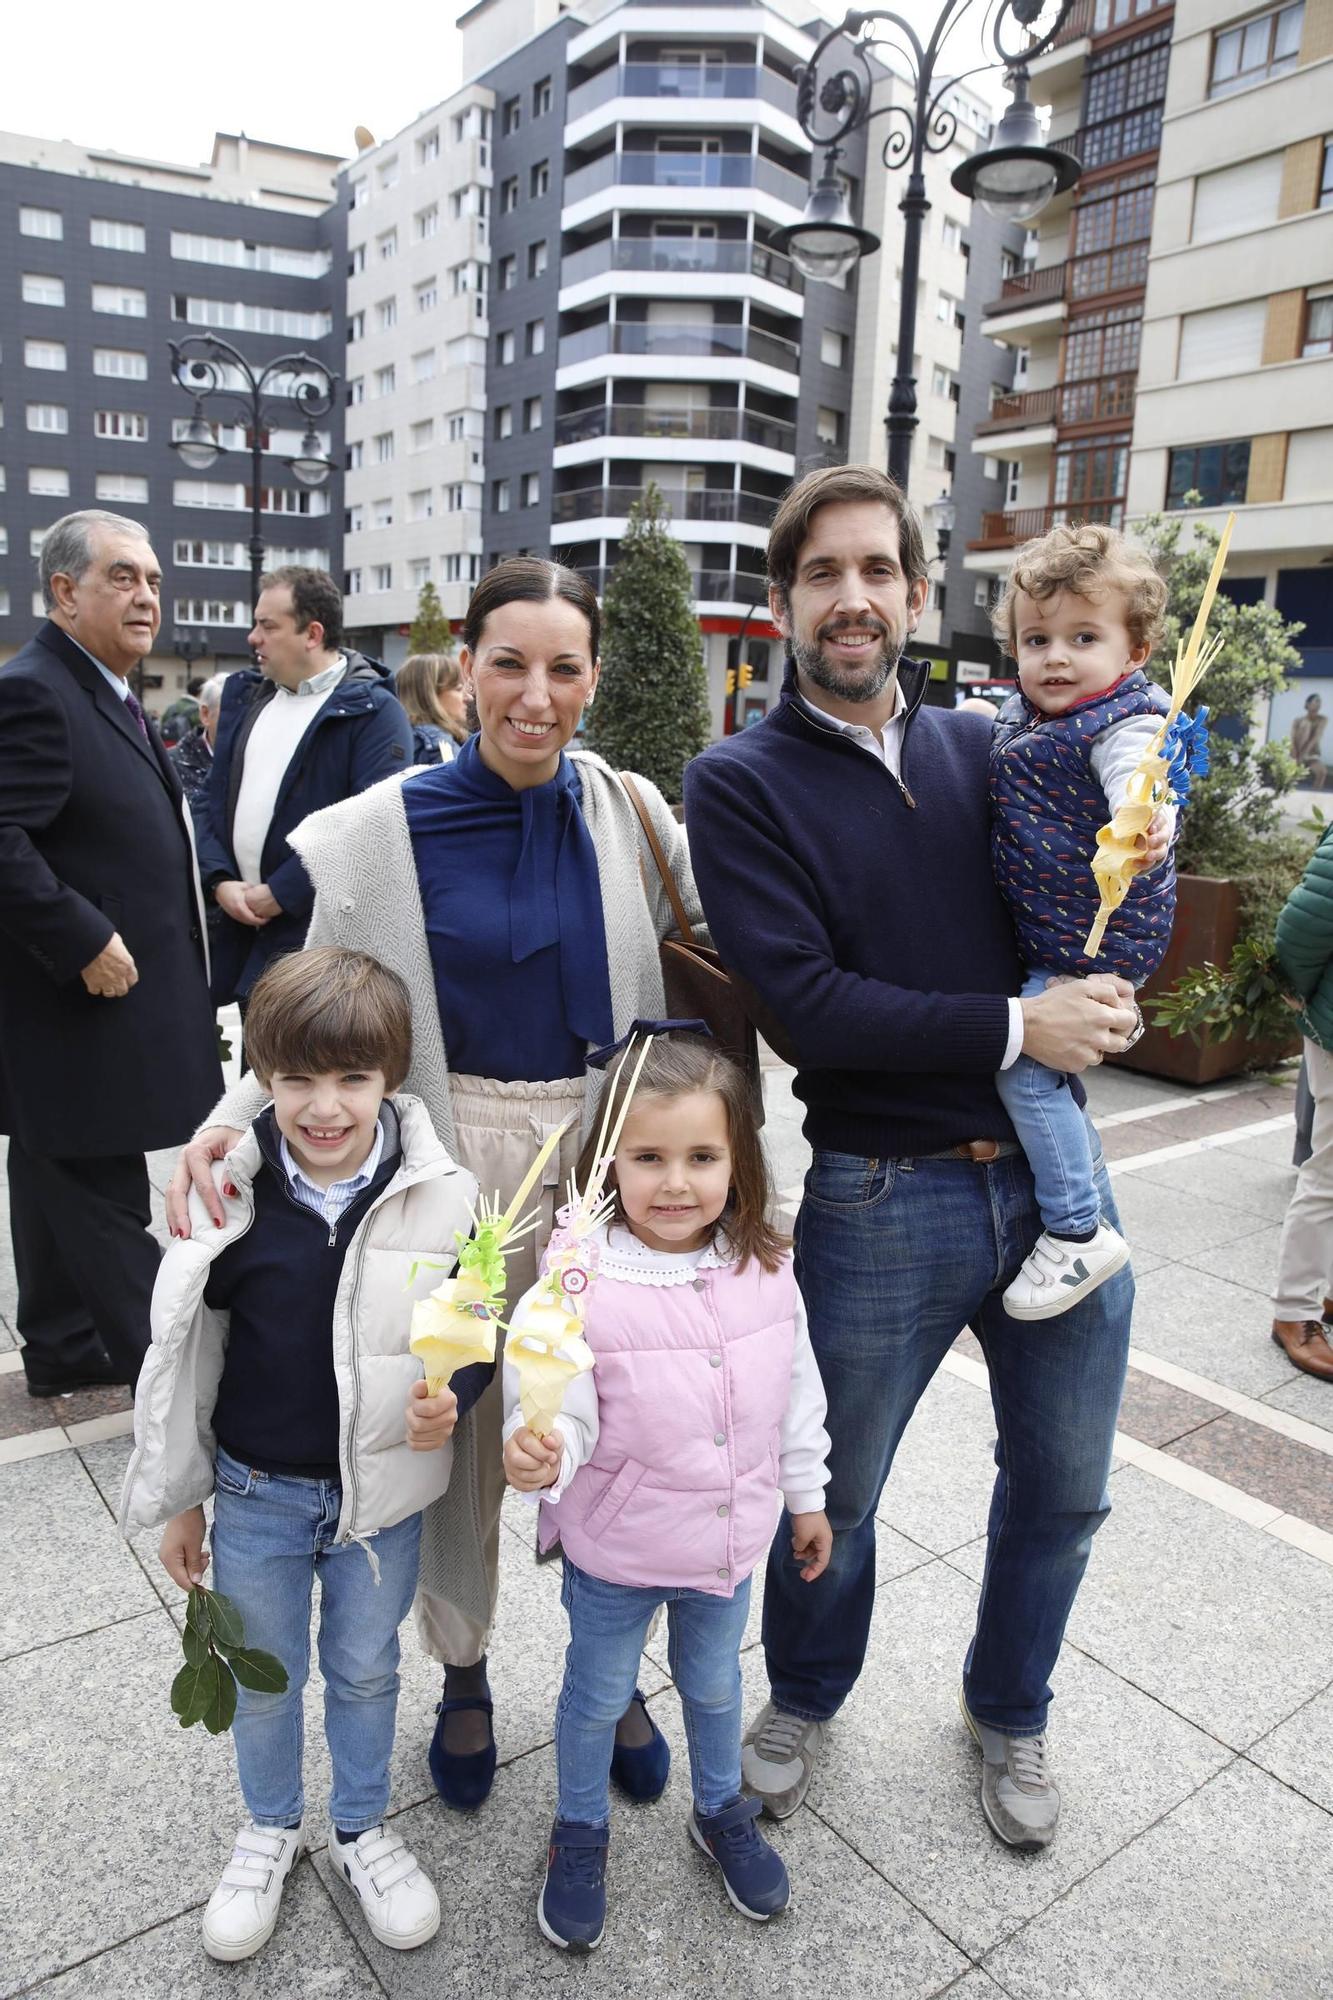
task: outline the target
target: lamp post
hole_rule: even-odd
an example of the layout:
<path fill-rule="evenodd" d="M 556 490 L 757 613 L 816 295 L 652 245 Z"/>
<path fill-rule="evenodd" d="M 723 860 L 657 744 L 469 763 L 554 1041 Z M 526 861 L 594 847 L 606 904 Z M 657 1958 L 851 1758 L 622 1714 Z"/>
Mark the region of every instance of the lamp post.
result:
<path fill-rule="evenodd" d="M 282 355 L 257 371 L 237 349 L 216 334 L 206 333 L 170 343 L 173 378 L 193 401 L 193 411 L 184 436 L 171 443 L 189 469 L 204 472 L 231 449 L 218 444 L 203 407 L 207 399 L 217 397 L 221 408 L 247 431 L 251 473 L 251 534 L 249 544 L 252 616 L 257 605 L 265 550 L 261 527 L 264 438 L 286 412 L 282 405 L 293 402 L 305 426 L 298 453 L 284 461 L 299 483 L 312 488 L 323 484 L 332 468 L 315 426 L 333 407 L 338 377 L 316 358 L 304 352 Z"/>
<path fill-rule="evenodd" d="M 798 72 L 797 118 L 805 134 L 825 158 L 801 222 L 775 232 L 774 243 L 809 279 L 838 279 L 879 247 L 879 239 L 853 222 L 837 167 L 844 139 L 880 116 L 892 121 L 881 154 L 887 169 L 911 162 L 899 211 L 904 216 L 898 343 L 886 421 L 889 472 L 906 491 L 917 404 L 913 363 L 921 235 L 928 208 L 923 167 L 925 155 L 942 152 L 956 137 L 957 117 L 945 102 L 950 91 L 965 78 L 1002 65 L 1014 95 L 989 148 L 972 155 L 950 175 L 953 186 L 1005 220 L 1029 221 L 1058 193 L 1075 184 L 1081 163 L 1066 150 L 1044 146 L 1028 92 L 1027 62 L 1054 44 L 1074 0 L 1062 0 L 1054 24 L 1038 39 L 1030 31 L 1052 0 L 1001 0 L 986 24 L 996 59 L 936 81 L 943 43 L 974 0 L 945 0 L 925 45 L 902 14 L 889 9 L 852 11 L 820 40 L 808 65 Z M 913 101 L 871 108 L 873 25 L 882 22 L 892 31 L 886 42 L 906 63 Z M 841 67 L 823 69 L 828 50 L 841 38 L 850 44 L 850 56 Z M 1023 42 L 1008 40 L 1011 23 L 1023 32 Z"/>

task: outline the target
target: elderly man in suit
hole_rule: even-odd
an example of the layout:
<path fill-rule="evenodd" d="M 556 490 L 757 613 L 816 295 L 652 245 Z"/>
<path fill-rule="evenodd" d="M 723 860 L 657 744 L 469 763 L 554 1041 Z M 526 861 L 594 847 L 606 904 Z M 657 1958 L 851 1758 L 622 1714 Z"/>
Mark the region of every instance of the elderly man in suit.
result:
<path fill-rule="evenodd" d="M 68 515 L 47 531 L 39 572 L 49 619 L 0 674 L 0 1131 L 9 1134 L 10 1215 L 18 1283 L 17 1323 L 29 1393 L 49 1397 L 91 1383 L 134 1383 L 147 1342 L 149 1302 L 159 1254 L 152 1236 L 145 1152 L 183 1140 L 215 1101 L 222 1080 L 208 989 L 204 918 L 190 827 L 174 767 L 129 685 L 129 676 L 151 650 L 160 622 L 160 568 L 141 525 L 99 510 Z"/>

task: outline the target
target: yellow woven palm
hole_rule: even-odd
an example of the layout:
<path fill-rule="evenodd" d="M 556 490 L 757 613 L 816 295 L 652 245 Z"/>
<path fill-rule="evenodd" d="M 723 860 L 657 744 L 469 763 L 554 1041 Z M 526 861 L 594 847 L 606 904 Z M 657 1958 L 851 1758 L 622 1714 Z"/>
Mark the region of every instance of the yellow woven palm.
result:
<path fill-rule="evenodd" d="M 1230 513 L 1227 520 L 1188 640 L 1179 641 L 1171 678 L 1170 708 L 1130 779 L 1125 798 L 1109 823 L 1100 829 L 1091 865 L 1100 895 L 1100 908 L 1083 947 L 1085 957 L 1095 958 L 1100 951 L 1109 919 L 1123 902 L 1134 877 L 1141 870 L 1147 846 L 1146 833 L 1154 814 L 1169 797 L 1169 761 L 1163 753 L 1167 736 L 1185 704 L 1221 648 L 1221 638 L 1205 638 L 1207 622 L 1224 569 L 1236 515 Z"/>

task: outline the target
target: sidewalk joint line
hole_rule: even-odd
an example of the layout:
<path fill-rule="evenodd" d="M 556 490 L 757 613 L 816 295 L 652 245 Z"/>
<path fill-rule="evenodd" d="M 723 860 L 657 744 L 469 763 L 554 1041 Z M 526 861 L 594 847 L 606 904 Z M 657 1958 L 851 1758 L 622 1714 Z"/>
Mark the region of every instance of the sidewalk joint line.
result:
<path fill-rule="evenodd" d="M 1125 1172 L 1138 1171 L 1155 1164 L 1164 1164 L 1196 1156 L 1205 1152 L 1240 1143 L 1245 1140 L 1292 1128 L 1292 1114 L 1288 1112 L 1218 1133 L 1210 1134 L 1106 1162 L 1112 1177 Z"/>

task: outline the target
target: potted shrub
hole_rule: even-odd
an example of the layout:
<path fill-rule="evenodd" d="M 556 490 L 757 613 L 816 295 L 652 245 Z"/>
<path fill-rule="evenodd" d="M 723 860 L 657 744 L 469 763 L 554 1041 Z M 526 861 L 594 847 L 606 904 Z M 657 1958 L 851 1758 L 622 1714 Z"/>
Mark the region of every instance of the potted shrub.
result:
<path fill-rule="evenodd" d="M 1271 957 L 1276 918 L 1308 855 L 1308 841 L 1282 827 L 1279 801 L 1296 782 L 1300 770 L 1282 743 L 1257 743 L 1251 728 L 1256 702 L 1281 690 L 1301 661 L 1291 639 L 1302 630 L 1268 605 L 1237 605 L 1221 591 L 1208 626 L 1224 643 L 1188 708 L 1209 710 L 1210 770 L 1194 780 L 1177 847 L 1178 906 L 1171 946 L 1161 968 L 1140 994 L 1149 1028 L 1131 1053 L 1113 1060 L 1140 1071 L 1199 1084 L 1299 1051 Z M 1179 637 L 1189 632 L 1218 545 L 1217 530 L 1197 521 L 1187 543 L 1180 517 L 1155 515 L 1138 524 L 1138 533 L 1168 584 L 1166 629 L 1159 655 L 1164 682 Z"/>

